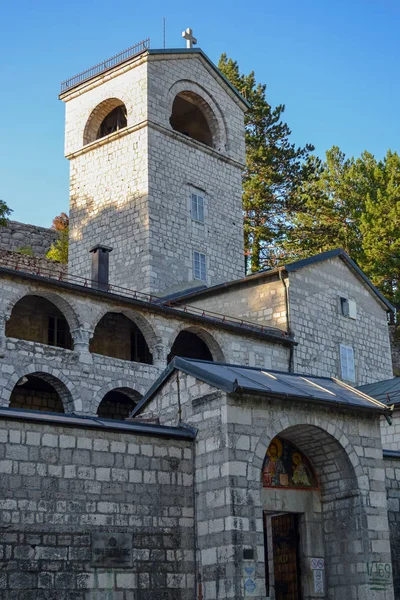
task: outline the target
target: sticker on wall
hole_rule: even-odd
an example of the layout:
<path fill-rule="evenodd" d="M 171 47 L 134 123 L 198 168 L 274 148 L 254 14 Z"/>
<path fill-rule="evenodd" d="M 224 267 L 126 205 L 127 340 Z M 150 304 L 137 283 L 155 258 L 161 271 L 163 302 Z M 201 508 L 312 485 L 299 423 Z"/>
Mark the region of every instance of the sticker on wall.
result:
<path fill-rule="evenodd" d="M 250 597 L 256 595 L 257 585 L 255 579 L 255 566 L 245 566 L 243 569 L 243 579 L 244 597 Z"/>
<path fill-rule="evenodd" d="M 279 487 L 303 489 L 318 489 L 318 482 L 310 463 L 306 456 L 290 442 L 282 438 L 277 437 L 272 440 L 267 449 L 262 469 L 263 487 Z"/>
<path fill-rule="evenodd" d="M 373 562 L 371 563 L 367 563 L 367 568 L 370 590 L 379 591 L 383 591 L 391 585 L 392 579 L 392 568 L 390 563 L 383 563 Z"/>

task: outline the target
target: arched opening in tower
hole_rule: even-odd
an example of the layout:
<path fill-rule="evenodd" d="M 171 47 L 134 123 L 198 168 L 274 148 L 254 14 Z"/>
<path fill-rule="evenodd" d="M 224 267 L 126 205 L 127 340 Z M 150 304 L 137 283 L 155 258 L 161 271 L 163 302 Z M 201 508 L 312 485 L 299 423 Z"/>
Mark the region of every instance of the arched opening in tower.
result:
<path fill-rule="evenodd" d="M 119 359 L 148 364 L 153 364 L 153 359 L 147 343 L 143 334 L 137 325 L 127 317 L 120 313 L 109 312 L 104 315 L 97 325 L 92 339 L 90 343 L 90 352 Z"/>
<path fill-rule="evenodd" d="M 30 410 L 47 411 L 51 412 L 64 413 L 64 408 L 63 403 L 59 394 L 55 387 L 48 381 L 37 375 L 28 375 L 22 377 L 15 386 L 10 397 L 10 408 L 14 408 Z"/>
<path fill-rule="evenodd" d="M 141 394 L 133 390 L 126 388 L 116 388 L 107 393 L 99 405 L 97 412 L 97 415 L 102 418 L 124 420 L 129 416 L 133 409 L 141 398 Z"/>
<path fill-rule="evenodd" d="M 199 359 L 202 360 L 213 361 L 213 357 L 209 348 L 205 342 L 195 333 L 188 331 L 181 331 L 176 338 L 167 359 L 169 363 L 175 356 L 179 356 L 185 358 Z"/>
<path fill-rule="evenodd" d="M 208 122 L 204 114 L 199 105 L 204 101 L 194 94 L 178 94 L 174 99 L 170 121 L 171 126 L 174 130 L 184 134 L 193 139 L 212 147 L 213 145 L 213 136 Z"/>
<path fill-rule="evenodd" d="M 20 299 L 13 308 L 11 316 L 6 325 L 6 336 L 68 349 L 73 349 L 73 343 L 68 323 L 63 314 L 53 303 L 46 299 L 35 295 L 28 295 Z"/>
<path fill-rule="evenodd" d="M 99 127 L 97 134 L 96 139 L 99 139 L 111 134 L 127 126 L 127 116 L 126 109 L 125 105 L 120 105 L 115 108 L 108 113 L 102 121 Z"/>

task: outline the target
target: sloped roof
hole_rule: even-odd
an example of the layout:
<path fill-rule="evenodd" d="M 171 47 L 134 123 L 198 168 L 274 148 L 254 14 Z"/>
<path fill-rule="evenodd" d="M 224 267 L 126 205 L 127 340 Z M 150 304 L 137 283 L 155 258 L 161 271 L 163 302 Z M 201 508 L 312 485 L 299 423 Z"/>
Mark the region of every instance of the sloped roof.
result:
<path fill-rule="evenodd" d="M 385 403 L 392 404 L 400 404 L 400 377 L 394 377 L 394 378 L 360 386 L 358 388 L 359 390 L 380 401 Z"/>
<path fill-rule="evenodd" d="M 174 371 L 181 371 L 228 393 L 253 394 L 272 398 L 292 400 L 299 400 L 327 405 L 332 407 L 383 412 L 389 412 L 387 405 L 344 383 L 334 378 L 283 372 L 267 369 L 175 357 L 167 368 L 134 409 L 132 415 L 138 414 L 141 410 L 161 388 Z"/>
<path fill-rule="evenodd" d="M 342 248 L 338 248 L 332 250 L 326 251 L 305 259 L 298 260 L 276 268 L 264 270 L 247 276 L 241 279 L 232 281 L 207 288 L 182 294 L 174 299 L 171 303 L 178 303 L 192 298 L 197 299 L 215 294 L 227 289 L 249 284 L 260 279 L 267 279 L 278 274 L 281 271 L 288 273 L 294 272 L 303 268 L 334 258 L 339 257 L 355 274 L 358 278 L 362 280 L 386 307 L 388 311 L 394 312 L 395 308 L 372 283 L 366 275 Z"/>
<path fill-rule="evenodd" d="M 198 56 L 205 60 L 214 73 L 233 93 L 246 110 L 250 107 L 249 103 L 240 93 L 211 60 L 201 48 L 171 48 L 167 49 L 150 49 L 147 51 L 149 55 L 191 55 Z"/>
<path fill-rule="evenodd" d="M 68 427 L 82 427 L 86 429 L 97 429 L 124 432 L 126 434 L 146 435 L 157 436 L 166 438 L 189 439 L 194 439 L 196 433 L 192 429 L 186 426 L 177 427 L 161 425 L 154 423 L 127 420 L 107 419 L 96 416 L 86 416 L 16 408 L 0 407 L 0 419 L 5 419 L 31 421 Z"/>

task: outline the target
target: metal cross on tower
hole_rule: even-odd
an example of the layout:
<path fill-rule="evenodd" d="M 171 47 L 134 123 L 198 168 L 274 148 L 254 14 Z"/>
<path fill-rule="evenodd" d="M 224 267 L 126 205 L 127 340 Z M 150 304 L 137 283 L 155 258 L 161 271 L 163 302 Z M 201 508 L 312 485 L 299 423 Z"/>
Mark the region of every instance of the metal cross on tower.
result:
<path fill-rule="evenodd" d="M 182 31 L 182 36 L 186 41 L 186 47 L 188 48 L 192 48 L 194 44 L 197 44 L 197 39 L 193 36 L 193 32 L 191 28 L 187 28 L 183 33 Z"/>

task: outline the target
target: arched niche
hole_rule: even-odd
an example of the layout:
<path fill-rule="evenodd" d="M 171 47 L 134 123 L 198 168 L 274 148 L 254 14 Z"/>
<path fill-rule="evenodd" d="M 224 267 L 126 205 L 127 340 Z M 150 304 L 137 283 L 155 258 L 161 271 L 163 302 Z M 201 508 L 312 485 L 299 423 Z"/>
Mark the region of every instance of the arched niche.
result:
<path fill-rule="evenodd" d="M 366 519 L 365 510 L 360 500 L 360 490 L 355 469 L 346 450 L 331 434 L 317 426 L 304 424 L 291 426 L 280 432 L 264 446 L 264 457 L 260 466 L 261 498 L 263 512 L 265 551 L 265 574 L 267 591 L 286 588 L 290 597 L 307 597 L 309 582 L 307 573 L 301 567 L 318 557 L 318 561 L 324 565 L 324 572 L 321 576 L 328 597 L 334 593 L 337 569 L 342 572 L 344 581 L 350 577 L 354 565 L 348 558 L 350 549 L 355 542 L 363 544 L 363 534 L 359 525 Z M 280 568 L 284 562 L 285 569 Z"/>
<path fill-rule="evenodd" d="M 73 403 L 70 391 L 63 382 L 48 373 L 40 372 L 35 372 L 23 376 L 18 380 L 11 393 L 8 407 L 29 410 L 35 410 L 61 413 L 68 412 L 72 412 L 72 407 Z"/>
<path fill-rule="evenodd" d="M 218 133 L 218 125 L 214 114 L 211 108 L 205 100 L 199 95 L 191 91 L 186 90 L 180 92 L 176 95 L 172 105 L 172 111 L 170 117 L 170 125 L 174 130 L 184 134 L 190 138 L 205 144 L 211 147 L 215 147 L 215 139 Z"/>
<path fill-rule="evenodd" d="M 123 128 L 127 127 L 127 110 L 125 105 L 119 98 L 110 98 L 100 103 L 91 113 L 85 127 L 83 137 L 83 144 L 85 145 L 102 138 Z"/>
<path fill-rule="evenodd" d="M 200 328 L 193 327 L 181 330 L 177 335 L 173 343 L 169 354 L 166 360 L 169 362 L 176 356 L 195 359 L 213 361 L 223 361 L 223 356 L 219 345 L 210 333 Z"/>
<path fill-rule="evenodd" d="M 111 390 L 106 394 L 100 403 L 97 410 L 97 415 L 101 418 L 124 420 L 129 417 L 133 409 L 141 398 L 142 396 L 140 393 L 130 388 L 123 387 Z"/>
<path fill-rule="evenodd" d="M 73 348 L 73 342 L 70 330 L 69 324 L 63 312 L 52 302 L 45 297 L 33 295 L 27 295 L 18 300 L 12 309 L 10 317 L 7 322 L 5 332 L 7 337 L 9 337 L 31 341 L 72 350 Z"/>
<path fill-rule="evenodd" d="M 262 478 L 263 488 L 315 490 L 319 488 L 318 480 L 313 468 L 307 456 L 296 446 L 288 440 L 281 437 L 275 437 L 270 443 L 267 449 L 264 460 L 262 470 Z"/>
<path fill-rule="evenodd" d="M 119 359 L 148 364 L 153 364 L 153 358 L 144 335 L 138 325 L 133 321 L 121 313 L 113 312 L 107 312 L 100 320 L 96 326 L 93 337 L 90 342 L 90 352 Z"/>

